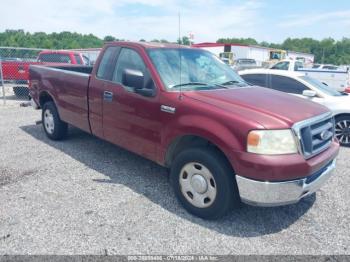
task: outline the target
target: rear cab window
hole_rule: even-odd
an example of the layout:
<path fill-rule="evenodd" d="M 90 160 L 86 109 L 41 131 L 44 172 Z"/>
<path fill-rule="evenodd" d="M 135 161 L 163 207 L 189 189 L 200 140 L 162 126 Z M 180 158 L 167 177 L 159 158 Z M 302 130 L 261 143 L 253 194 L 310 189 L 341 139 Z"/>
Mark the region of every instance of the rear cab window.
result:
<path fill-rule="evenodd" d="M 64 63 L 71 64 L 72 62 L 70 57 L 68 54 L 52 53 L 48 53 L 46 54 L 40 54 L 38 60 L 39 62 L 56 63 Z"/>
<path fill-rule="evenodd" d="M 286 61 L 282 62 L 280 62 L 271 67 L 271 69 L 284 70 L 288 70 L 289 68 L 289 66 L 290 62 Z"/>
<path fill-rule="evenodd" d="M 83 62 L 79 54 L 74 54 L 74 57 L 77 64 L 82 65 L 83 63 Z"/>
<path fill-rule="evenodd" d="M 121 47 L 117 46 L 109 46 L 105 51 L 100 62 L 96 76 L 98 79 L 103 80 L 111 81 L 112 80 L 114 65 L 116 58 L 117 55 Z"/>
<path fill-rule="evenodd" d="M 296 61 L 294 67 L 294 71 L 298 71 L 299 69 L 304 67 L 303 63 L 298 61 Z"/>

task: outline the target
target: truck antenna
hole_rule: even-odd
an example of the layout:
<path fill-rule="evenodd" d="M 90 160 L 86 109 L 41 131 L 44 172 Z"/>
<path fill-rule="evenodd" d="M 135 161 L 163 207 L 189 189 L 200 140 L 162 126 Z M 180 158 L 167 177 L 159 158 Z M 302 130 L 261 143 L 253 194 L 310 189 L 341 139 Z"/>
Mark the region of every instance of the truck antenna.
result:
<path fill-rule="evenodd" d="M 179 47 L 178 45 L 179 62 L 179 70 L 180 74 L 179 79 L 179 100 L 182 100 L 182 88 L 181 84 L 182 80 L 181 81 L 182 69 L 181 52 L 181 46 L 182 42 L 181 37 L 181 15 L 179 11 L 178 16 L 178 41 Z"/>

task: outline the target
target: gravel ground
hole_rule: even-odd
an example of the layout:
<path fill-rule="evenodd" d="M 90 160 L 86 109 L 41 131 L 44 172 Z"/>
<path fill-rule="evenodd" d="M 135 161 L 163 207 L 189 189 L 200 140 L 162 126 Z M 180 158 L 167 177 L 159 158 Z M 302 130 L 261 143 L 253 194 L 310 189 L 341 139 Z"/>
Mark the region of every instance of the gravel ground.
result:
<path fill-rule="evenodd" d="M 19 101 L 10 100 L 5 107 L 0 99 L 0 254 L 192 254 L 350 254 L 349 200 L 350 184 L 349 168 L 350 149 L 343 148 L 338 158 L 338 166 L 334 175 L 318 193 L 309 197 L 294 205 L 275 208 L 259 208 L 246 206 L 217 221 L 206 221 L 188 214 L 177 202 L 168 184 L 167 171 L 153 163 L 117 147 L 93 137 L 76 129 L 71 128 L 69 139 L 62 142 L 52 142 L 46 138 L 41 126 L 34 125 L 40 118 L 40 111 L 19 107 Z"/>

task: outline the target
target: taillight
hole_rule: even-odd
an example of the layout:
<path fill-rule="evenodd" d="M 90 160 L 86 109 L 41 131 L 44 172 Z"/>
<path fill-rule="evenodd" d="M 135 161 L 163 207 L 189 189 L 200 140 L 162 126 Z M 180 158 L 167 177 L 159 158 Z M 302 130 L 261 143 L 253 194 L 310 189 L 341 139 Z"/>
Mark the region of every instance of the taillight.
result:
<path fill-rule="evenodd" d="M 350 87 L 349 87 L 344 90 L 344 91 L 348 93 L 350 93 Z"/>

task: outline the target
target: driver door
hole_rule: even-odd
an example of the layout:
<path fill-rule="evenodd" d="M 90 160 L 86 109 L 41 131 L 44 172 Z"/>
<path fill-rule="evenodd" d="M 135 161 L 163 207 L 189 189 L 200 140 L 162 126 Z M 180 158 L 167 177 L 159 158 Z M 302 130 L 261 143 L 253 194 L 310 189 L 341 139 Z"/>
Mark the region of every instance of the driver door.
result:
<path fill-rule="evenodd" d="M 104 85 L 103 116 L 104 138 L 111 142 L 150 159 L 156 159 L 157 148 L 160 144 L 160 136 L 161 124 L 159 115 L 160 113 L 160 105 L 157 93 L 152 97 L 147 97 L 140 94 L 136 93 L 134 88 L 123 84 L 123 72 L 126 70 L 136 70 L 140 71 L 145 75 L 149 72 L 143 59 L 136 50 L 128 48 L 122 48 L 117 59 L 113 74 L 112 81 Z M 151 88 L 156 88 L 154 84 Z"/>

